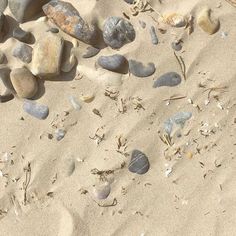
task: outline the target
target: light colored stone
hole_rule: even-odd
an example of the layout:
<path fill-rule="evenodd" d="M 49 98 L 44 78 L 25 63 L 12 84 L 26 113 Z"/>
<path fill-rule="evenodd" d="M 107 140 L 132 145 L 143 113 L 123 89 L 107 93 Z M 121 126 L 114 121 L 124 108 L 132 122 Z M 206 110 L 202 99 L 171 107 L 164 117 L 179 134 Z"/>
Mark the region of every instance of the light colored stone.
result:
<path fill-rule="evenodd" d="M 93 193 L 95 197 L 96 198 L 100 200 L 106 199 L 109 195 L 111 191 L 111 188 L 109 183 L 107 181 L 106 183 L 102 183 L 94 186 L 93 191 Z"/>

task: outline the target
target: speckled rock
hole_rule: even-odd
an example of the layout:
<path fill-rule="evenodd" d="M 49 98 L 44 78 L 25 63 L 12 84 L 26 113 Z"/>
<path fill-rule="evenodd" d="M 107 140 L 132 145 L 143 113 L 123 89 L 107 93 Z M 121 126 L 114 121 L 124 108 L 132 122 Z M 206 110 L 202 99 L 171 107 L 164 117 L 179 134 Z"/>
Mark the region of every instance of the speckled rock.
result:
<path fill-rule="evenodd" d="M 82 57 L 85 58 L 90 58 L 96 56 L 100 51 L 100 49 L 90 46 L 88 48 L 87 46 L 87 51 L 84 53 Z"/>
<path fill-rule="evenodd" d="M 103 56 L 99 57 L 97 61 L 98 63 L 101 67 L 110 71 L 122 73 L 127 73 L 128 69 L 128 62 L 124 56 L 117 54 L 110 56 Z"/>
<path fill-rule="evenodd" d="M 165 86 L 172 87 L 179 85 L 181 82 L 181 76 L 175 72 L 170 72 L 166 73 L 161 76 L 154 82 L 153 87 L 153 88 Z"/>
<path fill-rule="evenodd" d="M 43 105 L 39 104 L 38 104 L 35 102 L 29 100 L 25 100 L 23 105 L 23 109 L 25 112 L 38 119 L 42 119 L 40 120 L 46 119 L 49 113 L 49 109 L 48 106 Z"/>
<path fill-rule="evenodd" d="M 36 0 L 38 1 L 32 0 L 9 0 L 9 7 L 13 15 L 16 19 L 17 21 L 21 23 L 29 20 L 36 16 L 37 16 L 38 12 L 39 14 L 42 10 L 42 6 L 48 2 L 50 0 Z"/>
<path fill-rule="evenodd" d="M 0 12 L 4 12 L 8 4 L 8 0 L 1 0 L 0 3 Z"/>
<path fill-rule="evenodd" d="M 32 36 L 30 32 L 27 32 L 22 29 L 19 27 L 18 27 L 14 29 L 13 32 L 13 37 L 18 40 L 25 43 L 29 43 L 31 39 L 31 35 Z"/>
<path fill-rule="evenodd" d="M 92 25 L 90 25 L 83 20 L 79 13 L 73 6 L 71 3 L 62 1 L 54 1 L 54 0 L 43 6 L 43 10 L 47 17 L 55 23 L 61 30 L 78 39 L 88 44 L 93 44 L 96 39 L 97 33 L 96 28 Z"/>
<path fill-rule="evenodd" d="M 150 30 L 151 40 L 153 45 L 157 45 L 158 43 L 158 39 L 155 28 L 154 26 L 151 26 Z"/>
<path fill-rule="evenodd" d="M 102 183 L 94 186 L 93 191 L 93 193 L 96 199 L 97 198 L 99 200 L 101 200 L 106 199 L 109 195 L 111 191 L 111 189 L 110 184 L 106 182 L 107 183 Z"/>
<path fill-rule="evenodd" d="M 38 90 L 38 84 L 36 79 L 32 74 L 27 68 L 16 68 L 18 69 L 13 69 L 10 74 L 11 81 L 14 88 L 18 96 L 22 98 L 31 98 L 36 95 L 36 94 Z"/>
<path fill-rule="evenodd" d="M 22 43 L 18 43 L 15 48 L 14 48 L 12 53 L 14 57 L 18 58 L 19 59 L 23 62 L 26 63 L 30 63 L 32 60 L 32 53 L 33 49 L 29 45 Z"/>
<path fill-rule="evenodd" d="M 146 77 L 150 76 L 155 73 L 155 67 L 154 63 L 148 63 L 147 65 L 143 65 L 143 64 L 144 63 L 133 60 L 129 60 L 129 71 L 134 75 L 138 77 Z"/>
<path fill-rule="evenodd" d="M 104 24 L 103 31 L 103 37 L 106 44 L 113 48 L 120 48 L 124 45 L 133 41 L 134 41 L 135 37 L 136 36 L 135 31 L 131 23 L 124 19 L 120 17 L 117 17 L 114 16 L 107 18 Z"/>
<path fill-rule="evenodd" d="M 150 166 L 148 158 L 145 154 L 138 150 L 133 150 L 131 155 L 131 159 L 128 168 L 130 172 L 136 173 L 142 175 L 140 174 L 145 174 L 149 169 Z"/>

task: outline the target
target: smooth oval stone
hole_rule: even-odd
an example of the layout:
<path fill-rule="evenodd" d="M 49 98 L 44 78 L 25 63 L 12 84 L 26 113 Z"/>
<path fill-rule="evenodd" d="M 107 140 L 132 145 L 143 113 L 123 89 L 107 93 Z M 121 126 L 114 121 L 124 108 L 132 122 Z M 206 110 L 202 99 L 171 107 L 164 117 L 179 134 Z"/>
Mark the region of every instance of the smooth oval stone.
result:
<path fill-rule="evenodd" d="M 152 44 L 157 45 L 158 43 L 158 39 L 155 28 L 153 27 L 155 26 L 151 26 L 150 31 L 151 38 Z"/>
<path fill-rule="evenodd" d="M 49 113 L 49 109 L 48 106 L 43 105 L 35 103 L 35 102 L 27 100 L 25 100 L 23 106 L 23 110 L 32 116 L 35 116 L 33 117 L 43 120 L 41 119 L 46 119 Z"/>
<path fill-rule="evenodd" d="M 145 154 L 138 150 L 133 150 L 131 156 L 131 160 L 128 167 L 129 171 L 135 173 L 140 174 L 144 174 L 148 171 L 150 166 L 149 161 L 146 155 Z"/>
<path fill-rule="evenodd" d="M 66 133 L 66 131 L 62 129 L 56 129 L 55 132 L 55 136 L 57 140 L 58 141 L 62 140 L 64 137 Z"/>
<path fill-rule="evenodd" d="M 138 77 L 146 77 L 150 76 L 155 73 L 156 68 L 155 67 L 154 63 L 148 63 L 145 67 L 142 62 L 140 62 L 133 60 L 129 60 L 129 71 L 134 75 Z"/>
<path fill-rule="evenodd" d="M 14 29 L 13 32 L 13 37 L 18 40 L 22 42 L 27 43 L 30 41 L 31 37 L 31 33 L 29 32 L 24 31 L 24 30 L 19 27 L 18 27 Z"/>
<path fill-rule="evenodd" d="M 88 48 L 87 46 L 87 51 L 84 53 L 82 57 L 85 58 L 90 58 L 96 55 L 100 52 L 100 49 L 90 46 Z"/>
<path fill-rule="evenodd" d="M 32 53 L 33 49 L 29 46 L 28 45 L 23 43 L 19 43 L 14 49 L 13 52 L 13 56 L 19 59 L 23 62 L 26 63 L 30 63 L 32 60 Z"/>
<path fill-rule="evenodd" d="M 168 72 L 161 76 L 154 82 L 153 87 L 153 88 L 165 86 L 172 87 L 179 85 L 181 82 L 181 76 L 175 72 Z"/>
<path fill-rule="evenodd" d="M 110 56 L 103 56 L 99 57 L 97 62 L 101 67 L 110 71 L 122 73 L 127 73 L 128 69 L 128 63 L 127 59 L 124 56 L 117 54 Z"/>
<path fill-rule="evenodd" d="M 181 42 L 172 42 L 171 45 L 172 49 L 174 49 L 176 51 L 180 51 L 182 48 Z"/>
<path fill-rule="evenodd" d="M 124 45 L 131 42 L 135 39 L 136 33 L 135 35 L 135 31 L 131 23 L 124 19 L 120 17 L 117 17 L 113 16 L 106 19 L 103 29 L 103 37 L 106 44 L 113 48 L 120 48 Z"/>
<path fill-rule="evenodd" d="M 93 189 L 93 193 L 96 198 L 100 200 L 106 199 L 109 195 L 111 191 L 111 187 L 109 183 L 104 183 L 102 184 L 96 185 Z"/>

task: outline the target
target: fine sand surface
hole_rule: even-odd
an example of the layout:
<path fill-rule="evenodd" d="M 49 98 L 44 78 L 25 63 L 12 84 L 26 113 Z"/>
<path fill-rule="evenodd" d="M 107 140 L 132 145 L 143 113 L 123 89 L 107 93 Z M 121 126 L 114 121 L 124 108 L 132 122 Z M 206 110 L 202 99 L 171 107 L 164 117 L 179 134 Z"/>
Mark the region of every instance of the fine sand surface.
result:
<path fill-rule="evenodd" d="M 46 120 L 38 120 L 25 113 L 22 108 L 22 100 L 17 98 L 5 103 L 0 104 L 0 159 L 7 153 L 12 161 L 7 162 L 1 161 L 0 168 L 4 176 L 0 178 L 0 236 L 142 236 L 228 236 L 236 234 L 236 151 L 236 119 L 236 9 L 225 1 L 203 0 L 163 0 L 161 5 L 157 0 L 150 1 L 153 8 L 160 13 L 171 12 L 196 16 L 201 7 L 208 6 L 213 10 L 215 17 L 219 18 L 221 26 L 217 33 L 209 35 L 201 30 L 194 21 L 194 32 L 188 36 L 187 30 L 166 26 L 167 32 L 163 35 L 157 30 L 159 42 L 156 46 L 151 43 L 149 28 L 153 25 L 158 30 L 158 24 L 153 20 L 158 18 L 157 13 L 140 13 L 136 16 L 132 16 L 128 4 L 121 0 L 70 0 L 88 22 L 95 19 L 101 27 L 108 16 L 123 16 L 122 11 L 130 16 L 136 32 L 135 41 L 122 47 L 119 52 L 127 58 L 141 61 L 145 64 L 153 62 L 157 68 L 155 74 L 147 78 L 138 78 L 129 74 L 121 75 L 108 72 L 95 65 L 97 58 L 102 55 L 118 53 L 109 47 L 105 48 L 95 57 L 88 59 L 81 58 L 88 46 L 80 41 L 79 46 L 77 71 L 58 77 L 58 81 L 45 81 L 42 87 L 43 92 L 37 102 L 48 105 L 51 112 Z M 152 88 L 153 80 L 166 72 L 173 71 L 182 74 L 170 45 L 172 41 L 179 38 L 183 39 L 183 49 L 177 54 L 182 56 L 186 66 L 186 80 L 176 87 L 168 87 Z M 193 115 L 183 128 L 181 138 L 174 137 L 174 143 L 170 148 L 160 140 L 165 120 L 180 111 L 191 111 Z M 99 182 L 99 176 L 90 172 L 95 168 L 99 170 L 115 170 L 113 174 L 109 174 L 107 178 L 111 183 L 111 193 L 106 200 L 95 200 L 92 189 L 94 184 Z M 129 172 L 128 167 L 130 159 L 130 154 L 133 149 L 141 150 L 149 157 L 150 169 L 145 175 L 139 175 Z M 36 39 L 45 32 L 51 23 L 31 21 L 21 25 L 23 29 L 31 31 Z M 8 65 L 12 68 L 23 66 L 10 54 L 16 40 L 11 38 L 0 45 L 2 51 L 9 55 Z M 63 140 L 50 139 L 48 134 L 53 134 L 57 127 L 64 127 L 67 132 Z M 68 99 L 70 95 L 76 96 L 82 107 L 80 111 L 73 109 Z M 119 92 L 118 101 L 113 100 L 104 95 L 105 89 Z M 92 95 L 96 97 L 90 104 L 79 100 L 81 95 Z M 24 185 L 27 173 L 31 175 L 24 204 Z M 104 135 L 104 139 L 97 145 L 96 140 L 91 139 L 99 128 L 98 135 Z M 174 95 L 186 97 L 181 99 L 170 101 L 169 106 L 165 100 Z M 124 144 L 117 153 L 117 144 L 119 136 Z M 102 117 L 97 116 L 91 111 L 95 108 L 100 111 Z M 209 104 L 205 105 L 210 88 L 215 88 L 210 94 Z M 121 99 L 125 104 L 127 111 L 122 114 Z M 147 23 L 145 30 L 139 24 L 139 19 Z M 61 33 L 68 41 L 72 41 L 71 37 Z M 71 163 L 75 163 L 74 170 Z M 5 13 L 10 14 L 7 8 Z"/>

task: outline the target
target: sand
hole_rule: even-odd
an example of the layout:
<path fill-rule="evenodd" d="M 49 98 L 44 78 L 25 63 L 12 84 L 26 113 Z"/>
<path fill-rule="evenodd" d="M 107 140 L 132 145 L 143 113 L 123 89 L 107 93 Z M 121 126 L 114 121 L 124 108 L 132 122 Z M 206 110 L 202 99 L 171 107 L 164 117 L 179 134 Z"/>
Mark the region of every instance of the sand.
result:
<path fill-rule="evenodd" d="M 148 12 L 132 16 L 128 4 L 120 0 L 76 0 L 70 1 L 88 21 L 95 19 L 102 25 L 107 16 L 122 16 L 122 11 L 129 15 L 137 33 L 135 41 L 121 48 L 118 52 L 130 59 L 136 59 L 144 63 L 153 62 L 156 66 L 156 74 L 147 78 L 137 78 L 131 75 L 117 75 L 97 67 L 95 63 L 99 55 L 109 55 L 117 51 L 105 47 L 95 58 L 83 59 L 82 54 L 88 45 L 79 42 L 78 63 L 77 71 L 60 77 L 55 81 L 45 81 L 42 85 L 42 94 L 36 102 L 48 105 L 51 112 L 46 120 L 41 121 L 27 115 L 22 108 L 22 100 L 16 98 L 9 102 L 0 104 L 0 157 L 2 161 L 5 153 L 9 154 L 11 161 L 0 163 L 0 168 L 4 176 L 0 178 L 0 235 L 9 236 L 92 236 L 96 235 L 109 236 L 158 236 L 227 236 L 236 234 L 236 192 L 235 188 L 236 174 L 235 149 L 236 141 L 235 132 L 236 104 L 235 100 L 236 82 L 235 64 L 236 60 L 236 9 L 225 1 L 195 0 L 163 0 L 161 4 L 156 0 L 149 1 L 154 9 L 161 13 L 173 11 L 183 14 L 191 14 L 195 16 L 202 7 L 209 6 L 220 21 L 221 26 L 218 32 L 212 35 L 206 34 L 194 23 L 194 32 L 190 35 L 182 28 L 167 27 L 167 31 L 164 35 L 157 31 L 159 42 L 157 46 L 152 45 L 148 29 L 153 25 L 158 28 L 157 24 Z M 176 87 L 152 88 L 153 80 L 164 73 L 171 71 L 182 73 L 170 45 L 172 41 L 182 37 L 183 41 L 183 49 L 177 54 L 183 57 L 186 67 L 186 80 Z M 188 111 L 193 113 L 193 117 L 184 125 L 182 138 L 174 138 L 174 144 L 170 147 L 163 143 L 159 136 L 163 129 L 163 122 L 178 111 Z M 98 182 L 98 176 L 91 173 L 94 168 L 101 170 L 116 170 L 108 178 L 111 183 L 111 193 L 106 200 L 99 201 L 94 198 L 91 187 Z M 150 169 L 145 175 L 137 175 L 128 171 L 129 155 L 133 149 L 140 149 L 149 157 Z M 31 30 L 36 39 L 46 30 L 48 23 L 32 21 L 21 25 L 22 29 Z M 60 141 L 49 138 L 48 134 L 54 134 L 56 127 L 63 127 L 67 131 L 65 137 Z M 16 40 L 10 38 L 1 44 L 1 49 L 10 55 Z M 68 100 L 69 95 L 76 96 L 82 107 L 80 111 L 74 110 Z M 104 95 L 105 89 L 119 92 L 118 101 L 113 100 Z M 85 103 L 79 100 L 80 96 L 92 94 L 96 97 L 91 103 Z M 119 150 L 123 153 L 117 153 L 117 141 L 120 136 L 128 142 Z M 99 127 L 99 135 L 104 134 L 104 139 L 97 145 L 96 140 L 91 139 Z M 15 59 L 11 56 L 8 63 L 11 68 L 23 66 Z M 24 184 L 27 173 L 31 175 L 24 202 Z M 164 100 L 174 95 L 185 96 L 181 99 L 171 101 L 168 106 Z M 213 91 L 208 104 L 208 88 L 227 87 Z M 118 111 L 121 107 L 121 98 L 125 103 L 127 111 L 123 113 Z M 139 19 L 147 23 L 146 29 L 140 28 Z M 102 118 L 91 112 L 95 108 L 101 112 Z M 138 99 L 144 109 L 135 109 Z M 108 207 L 101 207 L 112 203 L 116 199 L 118 204 Z M 72 37 L 62 35 L 71 42 Z M 75 163 L 75 170 L 71 169 L 71 163 Z M 157 14 L 152 13 L 153 18 L 158 18 Z M 221 34 L 227 32 L 226 38 Z M 120 168 L 125 161 L 125 166 Z"/>

